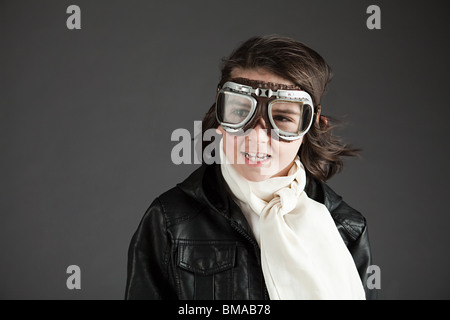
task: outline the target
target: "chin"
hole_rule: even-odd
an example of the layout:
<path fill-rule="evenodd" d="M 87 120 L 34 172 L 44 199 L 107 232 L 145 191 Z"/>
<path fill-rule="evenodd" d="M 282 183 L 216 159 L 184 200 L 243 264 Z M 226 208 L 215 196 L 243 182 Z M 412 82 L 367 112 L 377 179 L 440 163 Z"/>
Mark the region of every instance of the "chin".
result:
<path fill-rule="evenodd" d="M 260 170 L 250 170 L 247 168 L 241 168 L 245 170 L 243 170 L 239 172 L 244 178 L 250 181 L 257 182 L 264 181 L 276 175 L 276 172 L 261 172 L 261 168 L 257 168 Z"/>

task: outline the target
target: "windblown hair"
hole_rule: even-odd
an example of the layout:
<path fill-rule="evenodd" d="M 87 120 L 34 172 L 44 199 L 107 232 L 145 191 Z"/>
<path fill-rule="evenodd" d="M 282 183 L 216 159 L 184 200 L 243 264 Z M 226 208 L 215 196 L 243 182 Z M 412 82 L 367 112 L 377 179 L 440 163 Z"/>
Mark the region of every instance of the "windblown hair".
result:
<path fill-rule="evenodd" d="M 322 97 L 328 84 L 332 77 L 331 68 L 318 53 L 305 45 L 293 39 L 274 35 L 259 37 L 253 37 L 246 41 L 233 51 L 229 57 L 222 60 L 221 78 L 220 84 L 230 80 L 232 71 L 236 69 L 263 69 L 288 80 L 299 86 L 305 91 L 311 95 L 315 107 L 320 106 Z M 320 181 L 326 181 L 343 168 L 342 156 L 357 156 L 359 151 L 344 143 L 337 137 L 332 134 L 332 130 L 335 126 L 336 121 L 321 115 L 318 122 L 315 117 L 313 124 L 307 134 L 303 137 L 303 141 L 298 153 L 307 172 Z M 217 128 L 219 124 L 216 119 L 215 103 L 206 114 L 202 124 L 203 133 L 210 128 Z M 203 144 L 203 151 L 209 142 Z"/>

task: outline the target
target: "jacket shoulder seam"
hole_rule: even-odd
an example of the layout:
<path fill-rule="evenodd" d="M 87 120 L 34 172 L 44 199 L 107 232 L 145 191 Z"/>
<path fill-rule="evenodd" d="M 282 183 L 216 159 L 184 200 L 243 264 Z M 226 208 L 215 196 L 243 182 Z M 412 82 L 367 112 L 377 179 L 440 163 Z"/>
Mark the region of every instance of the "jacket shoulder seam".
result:
<path fill-rule="evenodd" d="M 365 227 L 365 219 L 362 215 L 358 213 L 359 217 L 357 218 L 362 222 L 358 222 L 352 223 L 351 218 L 343 214 L 334 214 L 334 220 L 342 226 L 346 231 L 352 239 L 356 240 L 362 233 Z"/>
<path fill-rule="evenodd" d="M 347 232 L 351 237 L 354 241 L 355 240 L 359 237 L 359 231 L 350 224 L 345 221 L 340 221 L 340 223 Z"/>
<path fill-rule="evenodd" d="M 183 222 L 191 219 L 196 216 L 203 210 L 205 206 L 200 204 L 199 202 L 188 195 L 180 188 L 177 186 L 158 197 L 161 205 L 163 209 L 165 217 L 167 218 L 166 223 L 166 227 L 169 228 L 175 225 L 179 224 Z M 188 207 L 192 209 L 187 212 L 183 210 L 183 215 L 172 206 L 181 202 L 188 203 Z M 164 200 L 165 197 L 169 197 L 169 201 Z M 174 213 L 174 216 L 171 214 Z"/>

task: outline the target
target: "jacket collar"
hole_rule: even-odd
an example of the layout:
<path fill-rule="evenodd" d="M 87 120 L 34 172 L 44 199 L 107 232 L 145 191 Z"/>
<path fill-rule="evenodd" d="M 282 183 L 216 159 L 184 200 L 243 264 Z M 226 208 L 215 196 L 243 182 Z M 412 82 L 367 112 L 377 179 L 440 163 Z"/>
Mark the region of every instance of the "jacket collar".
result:
<path fill-rule="evenodd" d="M 342 197 L 334 192 L 326 183 L 313 179 L 311 176 L 307 175 L 307 182 L 305 187 L 305 191 L 310 198 L 320 203 L 324 204 L 330 213 L 331 213 L 340 205 L 342 201 Z"/>
<path fill-rule="evenodd" d="M 220 165 L 216 164 L 208 165 L 204 164 L 196 170 L 185 180 L 177 186 L 190 196 L 196 199 L 202 203 L 216 210 L 227 218 L 236 221 L 239 225 L 245 229 L 250 229 L 244 216 L 238 207 L 234 202 L 229 195 L 229 191 L 221 172 Z M 331 214 L 342 202 L 341 196 L 337 195 L 331 188 L 324 183 L 316 180 L 307 174 L 307 179 L 305 191 L 310 198 L 325 205 Z"/>
<path fill-rule="evenodd" d="M 253 234 L 247 221 L 240 208 L 232 199 L 226 183 L 221 172 L 220 165 L 216 164 L 208 165 L 204 164 L 196 170 L 185 180 L 178 185 L 178 187 L 190 196 L 196 199 L 211 209 L 217 212 L 246 232 L 249 236 L 253 238 Z"/>
<path fill-rule="evenodd" d="M 190 196 L 207 205 L 211 206 L 215 209 L 221 212 L 226 212 L 228 208 L 227 193 L 225 187 L 225 183 L 220 172 L 220 166 L 215 164 L 211 165 L 204 164 L 196 170 L 186 179 L 182 182 L 178 184 L 178 187 Z"/>

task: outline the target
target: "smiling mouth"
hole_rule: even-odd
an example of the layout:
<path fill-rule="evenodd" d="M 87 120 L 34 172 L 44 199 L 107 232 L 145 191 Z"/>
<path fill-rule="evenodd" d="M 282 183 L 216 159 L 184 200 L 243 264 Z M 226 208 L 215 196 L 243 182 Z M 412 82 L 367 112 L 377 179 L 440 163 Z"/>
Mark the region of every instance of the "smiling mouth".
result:
<path fill-rule="evenodd" d="M 271 158 L 271 155 L 264 153 L 258 153 L 242 152 L 243 156 L 247 159 L 252 162 L 262 162 Z"/>

